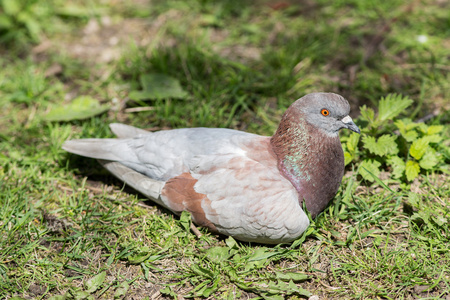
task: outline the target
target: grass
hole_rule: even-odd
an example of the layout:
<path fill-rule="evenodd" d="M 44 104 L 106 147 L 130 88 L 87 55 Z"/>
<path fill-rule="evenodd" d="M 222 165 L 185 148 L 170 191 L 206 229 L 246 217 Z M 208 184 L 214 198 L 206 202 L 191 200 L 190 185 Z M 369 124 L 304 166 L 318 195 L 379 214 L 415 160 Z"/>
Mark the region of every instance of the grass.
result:
<path fill-rule="evenodd" d="M 360 105 L 376 106 L 380 98 L 392 93 L 407 94 L 415 103 L 404 115 L 417 120 L 433 113 L 430 123 L 446 125 L 445 138 L 450 138 L 448 50 L 449 41 L 448 4 L 440 1 L 306 1 L 302 2 L 180 1 L 50 1 L 24 1 L 29 17 L 0 28 L 0 105 L 0 295 L 0 299 L 113 299 L 167 299 L 180 297 L 234 299 L 296 299 L 317 295 L 321 298 L 375 299 L 449 298 L 450 292 L 450 230 L 450 180 L 447 173 L 426 171 L 412 182 L 390 179 L 388 189 L 377 181 L 373 184 L 355 175 L 359 164 L 350 164 L 337 196 L 300 239 L 290 245 L 270 246 L 242 243 L 201 230 L 203 236 L 198 238 L 189 231 L 189 215 L 179 218 L 152 204 L 104 171 L 95 161 L 67 154 L 60 147 L 69 138 L 112 137 L 107 124 L 118 121 L 152 130 L 193 126 L 227 127 L 268 135 L 273 133 L 283 112 L 294 99 L 312 91 L 330 91 L 342 94 L 351 102 L 353 116 L 357 117 Z M 162 73 L 177 79 L 188 93 L 186 100 L 128 101 L 129 92 L 142 89 L 139 79 L 145 73 Z M 91 118 L 66 122 L 47 122 L 44 117 L 52 108 L 69 103 L 78 96 L 89 96 L 111 107 L 109 111 Z M 0 11 L 5 12 L 6 1 L 2 1 Z M 8 18 L 13 19 L 14 11 L 9 10 Z"/>

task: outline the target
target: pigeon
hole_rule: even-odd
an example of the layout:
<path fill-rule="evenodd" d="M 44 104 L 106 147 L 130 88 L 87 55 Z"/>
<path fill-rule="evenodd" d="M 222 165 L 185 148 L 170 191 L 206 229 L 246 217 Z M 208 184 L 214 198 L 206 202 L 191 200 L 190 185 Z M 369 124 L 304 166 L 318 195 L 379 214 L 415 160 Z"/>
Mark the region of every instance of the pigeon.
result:
<path fill-rule="evenodd" d="M 66 141 L 62 148 L 68 152 L 96 159 L 115 176 L 153 201 L 178 215 L 185 211 L 190 212 L 193 223 L 207 228 L 212 232 L 230 236 L 242 241 L 269 244 L 289 243 L 299 237 L 309 226 L 310 220 L 303 208 L 314 218 L 325 209 L 337 192 L 344 173 L 344 156 L 338 133 L 344 127 L 360 134 L 359 129 L 349 115 L 350 107 L 348 101 L 341 96 L 333 93 L 311 93 L 297 100 L 286 110 L 274 135 L 270 137 L 224 128 L 185 128 L 150 132 L 123 124 L 110 124 L 111 131 L 119 138 L 107 139 L 83 139 Z"/>

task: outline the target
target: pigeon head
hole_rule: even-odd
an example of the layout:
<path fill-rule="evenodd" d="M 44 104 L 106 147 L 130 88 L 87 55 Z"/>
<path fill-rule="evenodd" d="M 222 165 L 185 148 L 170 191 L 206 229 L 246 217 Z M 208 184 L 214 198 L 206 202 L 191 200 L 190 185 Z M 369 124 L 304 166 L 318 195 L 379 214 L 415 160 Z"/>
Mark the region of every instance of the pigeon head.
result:
<path fill-rule="evenodd" d="M 349 115 L 350 109 L 349 102 L 339 95 L 331 93 L 313 93 L 305 96 L 296 101 L 292 106 L 292 108 L 299 110 L 309 124 L 319 129 L 323 132 L 330 136 L 337 136 L 339 130 L 345 128 L 349 129 L 358 133 L 360 133 L 360 131 Z"/>
<path fill-rule="evenodd" d="M 349 115 L 350 107 L 346 99 L 336 94 L 330 93 L 314 93 L 305 96 L 293 103 L 284 114 L 277 130 L 271 139 L 272 148 L 278 159 L 278 167 L 281 173 L 291 182 L 298 192 L 300 204 L 304 201 L 309 212 L 314 217 L 321 212 L 335 195 L 341 182 L 344 172 L 344 156 L 338 133 L 340 129 L 346 128 L 359 133 L 361 132 Z"/>

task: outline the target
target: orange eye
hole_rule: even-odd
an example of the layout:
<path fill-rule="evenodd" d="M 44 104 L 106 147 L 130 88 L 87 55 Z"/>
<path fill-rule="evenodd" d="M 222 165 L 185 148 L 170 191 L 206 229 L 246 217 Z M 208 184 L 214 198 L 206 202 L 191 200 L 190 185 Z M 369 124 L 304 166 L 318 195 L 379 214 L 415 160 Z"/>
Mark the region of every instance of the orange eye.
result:
<path fill-rule="evenodd" d="M 327 109 L 323 109 L 322 108 L 321 113 L 323 116 L 328 116 L 329 115 L 329 111 Z"/>

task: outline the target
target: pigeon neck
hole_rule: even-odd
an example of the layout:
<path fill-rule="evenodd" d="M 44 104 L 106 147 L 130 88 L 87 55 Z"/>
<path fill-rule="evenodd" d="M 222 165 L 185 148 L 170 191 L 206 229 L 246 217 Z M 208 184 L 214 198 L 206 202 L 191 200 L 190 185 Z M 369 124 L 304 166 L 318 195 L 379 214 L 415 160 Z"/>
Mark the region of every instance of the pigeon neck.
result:
<path fill-rule="evenodd" d="M 284 115 L 276 132 L 271 139 L 271 146 L 277 157 L 279 170 L 293 185 L 296 189 L 299 195 L 299 201 L 301 205 L 304 199 L 307 208 L 313 218 L 323 210 L 335 195 L 341 182 L 344 170 L 344 159 L 343 152 L 338 135 L 334 137 L 328 135 L 307 122 L 301 112 L 293 111 L 288 109 Z"/>

